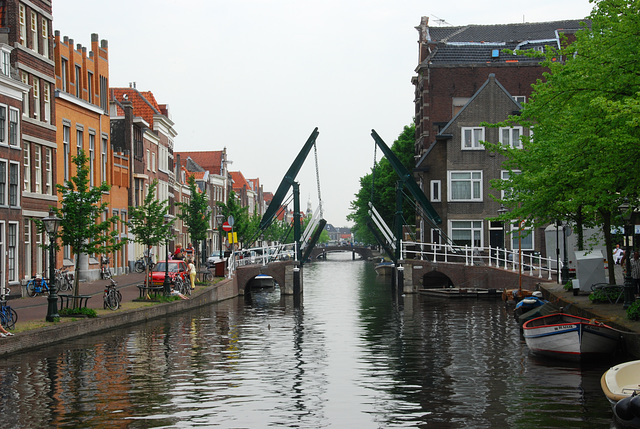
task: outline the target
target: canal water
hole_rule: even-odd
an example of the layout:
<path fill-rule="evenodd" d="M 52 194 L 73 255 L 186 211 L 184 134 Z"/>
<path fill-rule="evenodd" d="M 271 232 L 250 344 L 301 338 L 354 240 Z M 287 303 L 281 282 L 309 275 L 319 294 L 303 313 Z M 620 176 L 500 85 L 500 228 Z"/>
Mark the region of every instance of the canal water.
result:
<path fill-rule="evenodd" d="M 81 427 L 86 428 L 111 427 L 146 428 L 156 427 L 291 428 L 613 428 L 611 410 L 599 386 L 600 375 L 615 362 L 599 362 L 590 366 L 563 365 L 534 358 L 528 351 L 510 311 L 501 301 L 450 300 L 408 295 L 394 300 L 388 281 L 377 277 L 370 262 L 352 261 L 348 252 L 304 267 L 304 295 L 300 303 L 289 297 L 281 297 L 278 290 L 255 293 L 250 302 L 238 298 L 163 320 L 78 340 L 0 361 L 0 415 L 5 428 Z"/>

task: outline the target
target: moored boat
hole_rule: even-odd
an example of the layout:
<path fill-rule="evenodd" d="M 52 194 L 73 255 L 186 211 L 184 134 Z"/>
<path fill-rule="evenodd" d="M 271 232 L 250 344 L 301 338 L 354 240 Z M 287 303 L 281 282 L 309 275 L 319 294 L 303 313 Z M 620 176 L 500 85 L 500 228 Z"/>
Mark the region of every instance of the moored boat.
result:
<path fill-rule="evenodd" d="M 249 284 L 251 288 L 271 288 L 275 286 L 275 281 L 272 276 L 267 275 L 263 274 L 259 274 L 252 279 Z"/>
<path fill-rule="evenodd" d="M 607 398 L 612 405 L 613 411 L 616 419 L 626 427 L 640 428 L 640 386 L 640 360 L 635 360 L 617 365 L 606 371 L 601 378 L 601 386 L 604 393 Z"/>
<path fill-rule="evenodd" d="M 517 302 L 514 311 L 514 316 L 518 321 L 522 314 L 526 313 L 534 309 L 542 306 L 549 302 L 544 299 L 541 291 L 536 291 L 532 293 L 532 295 L 524 298 Z"/>
<path fill-rule="evenodd" d="M 523 324 L 523 332 L 527 346 L 534 354 L 569 360 L 582 360 L 590 358 L 613 354 L 618 346 L 620 339 L 620 333 L 613 328 L 594 319 L 588 319 L 563 313 L 554 313 L 529 320 Z"/>
<path fill-rule="evenodd" d="M 392 262 L 384 262 L 384 261 L 375 265 L 375 270 L 378 275 L 383 276 L 391 276 L 396 265 Z"/>

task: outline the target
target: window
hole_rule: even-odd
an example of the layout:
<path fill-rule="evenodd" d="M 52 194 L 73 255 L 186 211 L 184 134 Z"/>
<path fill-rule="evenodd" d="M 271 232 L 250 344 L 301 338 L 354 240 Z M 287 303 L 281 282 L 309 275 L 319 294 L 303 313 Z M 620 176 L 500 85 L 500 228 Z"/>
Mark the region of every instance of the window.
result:
<path fill-rule="evenodd" d="M 153 151 L 151 159 L 151 163 L 152 171 L 155 172 L 156 172 L 156 153 L 154 152 Z"/>
<path fill-rule="evenodd" d="M 506 199 L 511 198 L 511 195 L 512 189 L 507 189 L 509 190 L 501 190 L 501 198 L 502 200 Z M 506 181 L 510 180 L 510 175 L 508 170 L 502 170 L 501 173 L 501 180 Z M 516 170 L 515 169 L 514 174 L 520 174 L 520 171 Z"/>
<path fill-rule="evenodd" d="M 67 87 L 68 81 L 67 74 L 68 66 L 68 62 L 65 58 L 61 58 L 61 73 L 62 89 L 64 92 L 68 92 L 68 85 Z"/>
<path fill-rule="evenodd" d="M 27 31 L 26 24 L 26 12 L 24 4 L 20 4 L 19 7 L 19 35 L 20 43 L 24 45 L 26 45 L 26 35 Z"/>
<path fill-rule="evenodd" d="M 41 25 L 41 34 L 43 42 L 42 44 L 43 46 L 43 55 L 48 58 L 49 56 L 49 46 L 48 39 L 49 41 L 48 32 L 48 22 L 46 18 L 42 18 Z"/>
<path fill-rule="evenodd" d="M 526 97 L 524 96 L 512 96 L 512 99 L 520 104 L 526 102 Z"/>
<path fill-rule="evenodd" d="M 7 250 L 8 272 L 8 281 L 18 281 L 17 251 L 17 244 L 18 224 L 14 223 L 9 223 L 8 227 L 7 240 Z"/>
<path fill-rule="evenodd" d="M 88 72 L 87 84 L 88 94 L 88 99 L 89 103 L 93 103 L 93 95 L 94 97 L 93 90 L 93 74 L 90 72 Z"/>
<path fill-rule="evenodd" d="M 41 248 L 42 243 L 42 239 L 43 233 L 36 231 L 35 237 L 36 241 L 35 243 L 36 255 L 36 272 L 40 273 L 43 272 L 43 261 L 44 249 Z"/>
<path fill-rule="evenodd" d="M 31 192 L 31 173 L 30 168 L 31 170 L 30 161 L 30 143 L 23 143 L 23 181 L 24 185 L 22 190 L 26 192 Z"/>
<path fill-rule="evenodd" d="M 108 142 L 106 138 L 103 138 L 102 141 L 101 163 L 101 170 L 102 168 L 101 176 L 101 180 L 102 182 L 107 181 L 107 156 Z"/>
<path fill-rule="evenodd" d="M 29 116 L 29 106 L 30 90 L 23 94 L 23 115 L 25 115 Z M 28 74 L 25 72 L 21 72 L 21 80 L 25 85 L 29 85 Z"/>
<path fill-rule="evenodd" d="M 534 237 L 532 229 L 524 226 L 520 228 L 518 223 L 516 223 L 511 225 L 511 231 L 512 249 L 519 250 L 521 245 L 522 250 L 534 250 Z"/>
<path fill-rule="evenodd" d="M 63 159 L 64 179 L 65 181 L 69 180 L 70 176 L 70 127 L 66 125 L 63 125 Z"/>
<path fill-rule="evenodd" d="M 19 125 L 18 122 L 18 110 L 11 108 L 9 110 L 10 119 L 9 128 L 9 144 L 14 146 L 18 146 L 19 139 L 18 136 Z"/>
<path fill-rule="evenodd" d="M 31 264 L 32 266 L 31 260 L 32 256 L 31 241 L 31 219 L 25 217 L 24 222 L 24 265 L 25 273 L 31 272 Z"/>
<path fill-rule="evenodd" d="M 35 183 L 35 188 L 34 192 L 38 193 L 42 193 L 41 178 L 42 172 L 41 153 L 42 147 L 39 145 L 34 145 L 34 172 L 35 178 L 34 185 Z"/>
<path fill-rule="evenodd" d="M 520 137 L 522 134 L 522 127 L 499 127 L 500 139 L 500 143 L 505 146 L 509 146 L 513 148 L 522 149 L 522 143 Z"/>
<path fill-rule="evenodd" d="M 35 77 L 32 78 L 33 82 L 32 87 L 33 91 L 34 107 L 34 111 L 33 117 L 37 119 L 41 118 L 40 117 L 40 104 L 39 83 L 39 79 Z"/>
<path fill-rule="evenodd" d="M 482 201 L 482 171 L 449 171 L 449 201 Z"/>
<path fill-rule="evenodd" d="M 459 220 L 459 221 L 450 221 L 451 233 L 451 237 L 454 243 L 459 246 L 482 247 L 483 245 L 483 222 L 474 220 Z"/>
<path fill-rule="evenodd" d="M 81 130 L 77 130 L 76 133 L 77 137 L 76 135 L 77 150 L 76 153 L 77 155 L 82 151 L 83 147 L 83 131 Z"/>
<path fill-rule="evenodd" d="M 440 202 L 441 200 L 441 181 L 439 180 L 433 180 L 430 182 L 431 198 L 431 202 Z"/>
<path fill-rule="evenodd" d="M 95 163 L 95 137 L 94 133 L 89 135 L 90 140 L 89 145 L 89 167 L 90 171 L 89 174 L 90 186 L 93 187 L 94 185 Z"/>
<path fill-rule="evenodd" d="M 0 72 L 6 76 L 10 76 L 10 52 L 6 50 L 3 49 L 0 54 L 1 54 L 0 59 Z"/>
<path fill-rule="evenodd" d="M 31 23 L 30 27 L 32 40 L 32 49 L 37 52 L 38 52 L 38 37 L 37 20 L 37 16 L 35 12 L 31 10 L 31 19 L 30 23 Z"/>
<path fill-rule="evenodd" d="M 19 205 L 19 196 L 18 192 L 19 182 L 19 164 L 11 162 L 9 165 L 9 206 L 16 207 Z"/>
<path fill-rule="evenodd" d="M 3 160 L 0 163 L 0 205 L 6 205 L 7 201 L 6 200 L 7 191 L 6 193 L 7 179 L 7 162 Z"/>
<path fill-rule="evenodd" d="M 48 123 L 50 123 L 51 117 L 51 111 L 50 88 L 50 84 L 45 82 L 43 85 L 44 95 L 44 121 Z"/>
<path fill-rule="evenodd" d="M 149 170 L 150 170 L 150 151 L 148 148 L 146 151 L 146 169 Z"/>
<path fill-rule="evenodd" d="M 6 107 L 2 106 L 0 106 L 0 143 L 5 143 L 6 145 Z"/>
<path fill-rule="evenodd" d="M 52 195 L 53 193 L 52 168 L 52 149 L 48 148 L 45 148 L 45 193 L 48 195 Z"/>
<path fill-rule="evenodd" d="M 481 150 L 485 148 L 480 144 L 480 141 L 484 140 L 484 127 L 462 127 L 461 131 L 462 137 L 462 150 Z"/>
<path fill-rule="evenodd" d="M 75 67 L 75 94 L 77 98 L 81 98 L 81 67 L 77 65 Z"/>

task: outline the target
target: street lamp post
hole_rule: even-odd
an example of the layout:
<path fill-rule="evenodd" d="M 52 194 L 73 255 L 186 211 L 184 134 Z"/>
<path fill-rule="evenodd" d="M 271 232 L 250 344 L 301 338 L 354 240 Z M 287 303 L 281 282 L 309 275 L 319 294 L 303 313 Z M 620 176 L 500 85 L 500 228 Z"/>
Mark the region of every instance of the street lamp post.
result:
<path fill-rule="evenodd" d="M 170 224 L 174 217 L 169 214 L 164 214 L 164 223 L 167 228 L 166 236 L 165 257 L 165 275 L 163 283 L 163 292 L 165 296 L 169 296 L 171 293 L 171 289 L 170 285 L 171 283 L 168 272 L 169 260 L 169 253 L 168 251 L 170 231 Z"/>
<path fill-rule="evenodd" d="M 59 318 L 58 309 L 57 310 L 58 304 L 57 290 L 55 276 L 55 262 L 54 247 L 58 229 L 61 221 L 54 213 L 51 209 L 49 215 L 42 220 L 45 229 L 49 237 L 50 242 L 49 247 L 49 282 L 50 290 L 48 298 L 48 306 L 46 318 L 46 321 L 52 322 Z"/>
<path fill-rule="evenodd" d="M 563 264 L 561 270 L 561 280 L 562 284 L 566 284 L 569 280 L 569 270 L 568 263 L 567 246 L 566 239 L 567 241 L 566 227 L 566 223 L 562 224 L 563 240 L 563 249 L 564 255 Z"/>
<path fill-rule="evenodd" d="M 219 213 L 216 217 L 217 221 L 217 225 L 219 233 L 219 256 L 221 261 L 223 258 L 223 254 L 222 241 L 223 237 L 222 232 L 222 225 L 225 219 L 224 215 L 220 214 Z"/>
<path fill-rule="evenodd" d="M 618 207 L 624 223 L 625 247 L 625 253 L 624 257 L 626 262 L 625 266 L 624 289 L 624 301 L 623 308 L 626 309 L 630 307 L 634 300 L 634 296 L 631 269 L 631 255 L 630 236 L 633 232 L 631 222 L 633 210 L 626 200 Z"/>

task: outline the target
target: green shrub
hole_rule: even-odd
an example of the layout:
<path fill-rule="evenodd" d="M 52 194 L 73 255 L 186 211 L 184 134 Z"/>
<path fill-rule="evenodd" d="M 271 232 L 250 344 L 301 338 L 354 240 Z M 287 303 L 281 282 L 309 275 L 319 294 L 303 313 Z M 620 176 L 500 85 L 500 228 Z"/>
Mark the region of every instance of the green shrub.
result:
<path fill-rule="evenodd" d="M 616 288 L 601 288 L 594 291 L 589 295 L 589 299 L 594 303 L 604 303 L 615 302 L 618 298 L 620 294 L 620 290 Z"/>
<path fill-rule="evenodd" d="M 80 308 L 64 308 L 59 311 L 59 315 L 63 316 L 86 315 L 87 317 L 92 318 L 98 317 L 96 310 L 85 307 Z"/>
<path fill-rule="evenodd" d="M 640 301 L 636 300 L 628 307 L 627 312 L 627 318 L 631 320 L 640 320 Z"/>
<path fill-rule="evenodd" d="M 572 285 L 572 280 L 568 280 L 566 284 L 563 287 L 565 291 L 572 291 L 573 286 Z"/>

